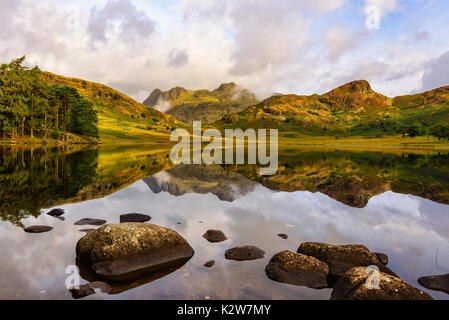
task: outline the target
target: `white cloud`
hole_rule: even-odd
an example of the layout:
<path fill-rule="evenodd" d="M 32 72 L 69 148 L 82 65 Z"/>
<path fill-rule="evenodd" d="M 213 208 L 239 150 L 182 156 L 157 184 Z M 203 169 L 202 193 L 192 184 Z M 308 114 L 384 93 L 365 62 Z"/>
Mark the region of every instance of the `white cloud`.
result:
<path fill-rule="evenodd" d="M 445 53 L 436 59 L 432 60 L 427 66 L 427 68 L 423 76 L 422 81 L 422 87 L 421 89 L 425 91 L 430 90 L 444 86 L 449 86 L 449 51 L 446 51 Z"/>
<path fill-rule="evenodd" d="M 147 39 L 151 36 L 155 29 L 155 23 L 149 18 L 145 12 L 137 9 L 130 0 L 109 0 L 103 8 L 94 7 L 91 11 L 90 16 L 88 21 L 87 32 L 92 43 L 100 42 L 105 43 L 110 40 L 109 34 L 113 32 L 125 43 Z"/>
<path fill-rule="evenodd" d="M 224 82 L 233 82 L 256 92 L 261 99 L 275 92 L 306 94 L 323 92 L 353 77 L 367 77 L 381 92 L 391 95 L 403 94 L 420 87 L 424 72 L 430 73 L 429 61 L 435 61 L 448 47 L 448 41 L 441 37 L 433 25 L 420 20 L 419 24 L 404 25 L 408 18 L 404 13 L 403 22 L 396 21 L 393 27 L 387 28 L 389 21 L 386 19 L 378 33 L 370 33 L 365 29 L 363 8 L 367 3 L 381 5 L 383 13 L 400 9 L 401 2 L 366 1 L 356 2 L 337 0 L 333 1 L 285 0 L 278 3 L 266 0 L 182 0 L 170 2 L 134 0 L 77 1 L 80 17 L 76 28 L 71 28 L 68 18 L 73 7 L 71 3 L 52 0 L 39 1 L 23 0 L 12 1 L 0 0 L 0 20 L 4 23 L 0 33 L 0 54 L 2 63 L 26 54 L 28 63 L 38 65 L 45 70 L 107 84 L 141 101 L 155 88 L 166 90 L 178 85 L 192 89 L 212 89 Z M 438 10 L 444 18 L 444 9 L 432 7 L 428 10 Z M 420 17 L 415 15 L 413 21 Z"/>
<path fill-rule="evenodd" d="M 325 33 L 325 37 L 326 41 L 329 51 L 329 56 L 332 61 L 338 60 L 342 54 L 356 47 L 359 40 L 361 36 L 361 33 L 354 33 L 352 30 L 345 26 L 333 26 L 326 29 Z"/>
<path fill-rule="evenodd" d="M 185 66 L 189 61 L 189 56 L 187 52 L 187 50 L 174 48 L 170 53 L 169 52 L 167 66 L 170 67 L 174 67 L 179 68 Z"/>

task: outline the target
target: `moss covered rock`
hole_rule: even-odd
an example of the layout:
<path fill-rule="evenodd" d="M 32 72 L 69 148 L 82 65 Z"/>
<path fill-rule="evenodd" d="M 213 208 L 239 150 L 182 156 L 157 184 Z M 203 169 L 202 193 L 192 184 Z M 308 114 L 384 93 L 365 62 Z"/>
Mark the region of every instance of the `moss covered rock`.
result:
<path fill-rule="evenodd" d="M 184 264 L 193 256 L 194 251 L 187 241 L 176 232 L 172 230 L 151 224 L 137 223 L 125 223 L 123 224 L 109 224 L 89 233 L 79 240 L 76 246 L 76 254 L 81 261 L 89 263 L 93 271 L 99 276 L 116 281 L 127 281 L 138 278 L 146 274 L 152 273 Z"/>

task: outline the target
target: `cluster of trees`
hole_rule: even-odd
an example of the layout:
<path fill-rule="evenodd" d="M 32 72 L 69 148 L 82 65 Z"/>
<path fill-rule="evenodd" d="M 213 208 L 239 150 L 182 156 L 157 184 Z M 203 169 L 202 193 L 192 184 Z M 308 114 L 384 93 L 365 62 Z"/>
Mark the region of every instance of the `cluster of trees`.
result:
<path fill-rule="evenodd" d="M 425 136 L 425 135 L 437 137 L 439 140 L 444 139 L 449 139 L 449 124 L 439 124 L 429 128 L 420 123 L 416 122 L 407 126 L 401 126 L 397 128 L 397 133 L 402 134 L 404 138 L 407 134 L 410 137 Z"/>
<path fill-rule="evenodd" d="M 66 136 L 60 133 L 69 132 L 98 138 L 98 117 L 92 103 L 80 96 L 76 89 L 69 86 L 49 85 L 43 78 L 42 73 L 38 67 L 30 69 L 22 65 L 26 57 L 22 57 L 11 62 L 0 66 L 0 135 L 5 139 L 29 136 L 33 137 L 37 135 L 44 138 L 51 136 L 54 140 Z"/>

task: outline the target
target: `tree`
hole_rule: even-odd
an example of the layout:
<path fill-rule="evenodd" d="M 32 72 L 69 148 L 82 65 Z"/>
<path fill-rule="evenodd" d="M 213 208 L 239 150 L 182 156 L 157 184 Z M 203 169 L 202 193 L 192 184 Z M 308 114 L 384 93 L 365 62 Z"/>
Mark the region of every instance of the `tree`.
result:
<path fill-rule="evenodd" d="M 69 127 L 69 131 L 75 133 L 88 136 L 94 137 L 98 137 L 98 129 L 97 125 L 98 121 L 98 117 L 97 113 L 93 108 L 93 104 L 78 95 L 77 97 L 73 97 L 72 104 L 72 111 L 70 115 Z"/>
<path fill-rule="evenodd" d="M 429 130 L 429 135 L 437 137 L 439 140 L 444 139 L 449 139 L 449 125 L 441 124 L 434 126 Z"/>
<path fill-rule="evenodd" d="M 0 133 L 3 139 L 21 137 L 28 135 L 32 137 L 38 132 L 42 137 L 42 130 L 46 139 L 48 135 L 48 128 L 51 128 L 52 136 L 58 138 L 68 136 L 58 134 L 71 131 L 92 136 L 98 136 L 97 122 L 98 118 L 91 103 L 79 95 L 75 88 L 65 85 L 49 85 L 44 81 L 42 73 L 38 67 L 30 69 L 23 66 L 25 56 L 0 66 Z M 72 108 L 76 108 L 76 113 L 72 115 Z"/>
<path fill-rule="evenodd" d="M 413 138 L 417 136 L 423 135 L 424 131 L 423 127 L 420 123 L 416 122 L 411 125 L 407 127 L 406 132 L 409 136 Z"/>

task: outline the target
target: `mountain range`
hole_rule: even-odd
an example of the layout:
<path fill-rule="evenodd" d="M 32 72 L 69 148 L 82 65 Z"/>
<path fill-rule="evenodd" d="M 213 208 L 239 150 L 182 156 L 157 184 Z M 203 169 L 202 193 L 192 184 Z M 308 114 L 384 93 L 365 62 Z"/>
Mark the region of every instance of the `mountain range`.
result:
<path fill-rule="evenodd" d="M 159 89 L 153 90 L 149 97 L 142 104 L 157 109 L 173 116 L 177 119 L 186 123 L 191 124 L 193 120 L 200 120 L 204 123 L 210 123 L 219 120 L 226 114 L 239 112 L 259 102 L 254 94 L 248 90 L 239 86 L 232 82 L 222 84 L 216 89 L 212 91 L 206 90 L 188 90 L 182 87 L 176 87 L 164 92 Z"/>
<path fill-rule="evenodd" d="M 417 122 L 426 127 L 449 121 L 449 86 L 422 93 L 391 98 L 374 91 L 365 79 L 348 83 L 322 95 L 315 95 L 306 96 L 290 94 L 273 96 L 236 114 L 226 115 L 212 126 L 225 128 L 231 127 L 248 128 L 277 128 L 281 131 L 295 131 L 307 135 L 367 135 L 375 133 L 394 133 L 399 126 L 411 124 Z"/>

